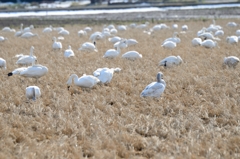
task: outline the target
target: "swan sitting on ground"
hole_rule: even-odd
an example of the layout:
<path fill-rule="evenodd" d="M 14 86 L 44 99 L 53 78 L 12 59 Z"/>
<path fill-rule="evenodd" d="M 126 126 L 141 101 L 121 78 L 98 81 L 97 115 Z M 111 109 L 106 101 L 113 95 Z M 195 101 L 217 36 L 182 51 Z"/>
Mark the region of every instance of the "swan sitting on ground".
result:
<path fill-rule="evenodd" d="M 110 83 L 110 82 L 112 79 L 114 72 L 119 72 L 122 70 L 119 68 L 110 68 L 112 69 L 106 68 L 98 68 L 97 70 L 93 72 L 93 75 L 99 79 L 101 83 L 105 84 Z"/>
<path fill-rule="evenodd" d="M 117 48 L 118 45 L 120 47 L 120 49 L 127 48 L 128 47 L 126 39 L 122 39 L 122 40 L 117 42 L 114 44 L 114 48 Z M 120 42 L 123 41 L 125 42 Z"/>
<path fill-rule="evenodd" d="M 64 30 L 59 31 L 58 34 L 63 36 L 71 34 L 69 32 L 69 31 L 64 29 Z"/>
<path fill-rule="evenodd" d="M 41 92 L 39 87 L 35 86 L 28 86 L 26 89 L 26 96 L 28 100 L 30 99 L 35 100 L 41 96 Z"/>
<path fill-rule="evenodd" d="M 161 45 L 161 46 L 166 49 L 172 49 L 176 47 L 177 46 L 175 42 L 171 41 L 167 41 L 165 42 Z"/>
<path fill-rule="evenodd" d="M 127 29 L 128 28 L 124 25 L 120 25 L 116 28 L 120 31 L 126 31 Z"/>
<path fill-rule="evenodd" d="M 16 32 L 15 29 L 11 29 L 10 27 L 5 27 L 1 30 L 4 32 Z"/>
<path fill-rule="evenodd" d="M 169 38 L 168 37 L 165 41 L 164 39 L 163 45 L 166 41 L 171 41 L 177 44 L 181 42 L 180 38 L 176 37 L 178 36 L 178 33 L 176 32 L 174 32 L 173 37 Z"/>
<path fill-rule="evenodd" d="M 24 38 L 29 38 L 34 37 L 39 35 L 37 34 L 35 34 L 31 32 L 26 32 L 24 33 L 19 37 Z"/>
<path fill-rule="evenodd" d="M 76 74 L 72 74 L 69 78 L 67 82 L 68 88 L 69 88 L 72 83 L 73 80 L 73 83 L 77 86 L 84 88 L 91 88 L 100 82 L 100 80 L 96 77 L 92 75 L 88 75 L 82 74 L 84 75 L 79 78 L 78 77 Z"/>
<path fill-rule="evenodd" d="M 203 41 L 201 45 L 202 46 L 206 48 L 213 48 L 218 46 L 217 42 L 210 39 L 206 39 L 208 40 Z"/>
<path fill-rule="evenodd" d="M 141 58 L 142 58 L 142 54 L 140 54 L 136 51 L 130 51 L 126 52 L 126 53 L 122 55 L 122 59 L 123 58 L 131 60 L 135 60 Z"/>
<path fill-rule="evenodd" d="M 153 82 L 146 87 L 141 93 L 140 97 L 154 97 L 159 98 L 161 96 L 165 89 L 166 85 L 165 81 L 161 78 L 163 78 L 163 75 L 160 71 L 157 75 L 157 82 Z"/>
<path fill-rule="evenodd" d="M 132 46 L 138 44 L 138 41 L 134 39 L 127 39 L 126 44 L 127 42 L 127 46 Z"/>
<path fill-rule="evenodd" d="M 202 40 L 201 38 L 194 38 L 192 41 L 192 46 L 195 46 L 193 47 L 197 46 L 201 46 Z"/>
<path fill-rule="evenodd" d="M 178 24 L 173 24 L 172 27 L 172 29 L 176 30 L 177 28 L 178 30 Z"/>
<path fill-rule="evenodd" d="M 8 76 L 13 76 L 11 75 L 19 74 L 20 76 L 34 78 L 38 81 L 38 77 L 39 78 L 47 74 L 48 70 L 49 69 L 45 66 L 40 65 L 36 64 L 35 65 L 35 60 L 32 64 L 32 66 L 26 67 L 28 68 L 24 67 L 16 69 L 13 71 L 9 73 L 8 72 Z"/>
<path fill-rule="evenodd" d="M 67 50 L 65 50 L 64 55 L 65 57 L 70 58 L 68 57 L 73 57 L 74 55 L 73 49 L 72 51 L 70 44 Z"/>
<path fill-rule="evenodd" d="M 169 56 L 165 58 L 159 62 L 159 66 L 164 66 L 165 68 L 169 68 L 174 66 L 182 64 L 183 61 L 181 57 L 179 56 Z"/>
<path fill-rule="evenodd" d="M 98 50 L 97 50 L 95 45 L 93 43 L 89 42 L 86 42 L 82 44 L 82 46 L 77 50 L 83 51 L 92 52 L 95 51 L 93 52 L 98 52 Z"/>
<path fill-rule="evenodd" d="M 2 36 L 0 36 L 0 42 L 2 42 L 8 40 L 8 39 Z"/>
<path fill-rule="evenodd" d="M 217 30 L 214 35 L 217 37 L 222 36 L 224 35 L 224 31 L 222 30 Z"/>
<path fill-rule="evenodd" d="M 57 42 L 57 41 L 56 37 L 53 37 L 53 41 L 54 41 L 52 45 L 52 48 L 55 49 L 62 49 L 62 43 L 61 42 Z"/>
<path fill-rule="evenodd" d="M 92 28 L 90 27 L 85 27 L 84 30 L 85 31 L 88 33 L 92 31 Z"/>
<path fill-rule="evenodd" d="M 16 64 L 23 65 L 30 65 L 37 60 L 36 56 L 33 56 L 33 52 L 34 48 L 35 47 L 31 46 L 30 51 L 30 55 L 24 55 L 19 58 L 16 63 Z"/>
<path fill-rule="evenodd" d="M 227 56 L 229 57 L 225 57 L 224 60 L 223 64 L 229 66 L 227 67 L 231 67 L 235 68 L 239 62 L 240 61 L 238 57 L 234 56 Z"/>
<path fill-rule="evenodd" d="M 120 46 L 123 45 L 121 44 L 127 42 L 125 40 L 121 40 L 116 47 L 117 47 L 117 50 L 113 49 L 111 49 L 107 50 L 104 56 L 102 57 L 105 58 L 114 58 L 118 56 L 121 52 Z"/>
<path fill-rule="evenodd" d="M 117 42 L 118 42 L 123 38 L 116 36 L 113 37 L 108 39 L 108 41 L 109 41 L 114 44 Z"/>
<path fill-rule="evenodd" d="M 228 22 L 227 25 L 229 27 L 237 27 L 239 25 L 234 22 Z"/>
<path fill-rule="evenodd" d="M 240 36 L 240 29 L 238 30 L 236 30 L 236 35 L 239 36 Z"/>
<path fill-rule="evenodd" d="M 53 31 L 51 24 L 50 26 L 43 29 L 42 33 L 49 33 Z"/>
<path fill-rule="evenodd" d="M 188 30 L 188 26 L 187 25 L 183 25 L 182 27 L 182 31 L 187 31 Z"/>
<path fill-rule="evenodd" d="M 2 58 L 0 58 L 0 68 L 2 68 L 6 70 L 6 61 Z"/>
<path fill-rule="evenodd" d="M 236 36 L 228 36 L 226 39 L 227 43 L 232 44 L 237 44 L 238 42 L 238 37 Z"/>

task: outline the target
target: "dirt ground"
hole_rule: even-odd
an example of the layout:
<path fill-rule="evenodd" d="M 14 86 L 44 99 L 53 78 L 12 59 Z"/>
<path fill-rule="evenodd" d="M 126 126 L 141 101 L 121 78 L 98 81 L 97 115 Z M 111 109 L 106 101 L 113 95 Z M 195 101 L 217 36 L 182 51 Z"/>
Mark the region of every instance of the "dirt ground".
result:
<path fill-rule="evenodd" d="M 19 26 L 20 23 L 24 23 L 26 25 L 34 24 L 36 26 L 43 26 L 51 24 L 54 25 L 63 25 L 68 24 L 72 25 L 77 24 L 96 24 L 110 22 L 116 22 L 120 21 L 131 22 L 140 22 L 145 21 L 158 22 L 172 20 L 184 20 L 201 19 L 203 20 L 215 18 L 238 18 L 240 14 L 240 9 L 236 7 L 237 8 L 232 8 L 210 9 L 205 9 L 183 10 L 176 10 L 145 12 L 124 13 L 118 14 L 119 13 L 107 14 L 103 14 L 81 15 L 52 16 L 36 17 L 29 17 L 7 18 L 0 18 L 0 27 L 11 26 Z"/>

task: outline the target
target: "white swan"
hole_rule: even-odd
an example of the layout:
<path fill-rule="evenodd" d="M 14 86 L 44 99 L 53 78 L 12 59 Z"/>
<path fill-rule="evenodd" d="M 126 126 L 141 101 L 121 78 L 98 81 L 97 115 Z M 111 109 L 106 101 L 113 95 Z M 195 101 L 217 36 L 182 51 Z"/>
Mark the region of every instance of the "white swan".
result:
<path fill-rule="evenodd" d="M 231 67 L 235 68 L 239 62 L 240 61 L 238 57 L 234 56 L 227 56 L 229 57 L 225 57 L 223 63 L 223 64 L 229 66 L 227 67 Z"/>
<path fill-rule="evenodd" d="M 117 42 L 114 44 L 114 48 L 117 48 L 118 44 L 120 48 L 120 49 L 125 48 L 127 48 L 128 47 L 126 39 L 122 39 L 122 40 Z M 121 42 L 122 41 L 124 42 Z"/>
<path fill-rule="evenodd" d="M 227 25 L 229 27 L 237 27 L 239 25 L 234 22 L 228 22 Z"/>
<path fill-rule="evenodd" d="M 74 81 L 73 83 L 78 86 L 84 88 L 91 88 L 96 85 L 96 84 L 100 82 L 100 80 L 96 77 L 92 75 L 88 75 L 82 74 L 84 75 L 79 78 L 78 77 L 76 74 L 72 74 L 69 78 L 67 82 L 68 88 L 69 88 L 72 83 L 72 81 Z"/>
<path fill-rule="evenodd" d="M 67 50 L 65 50 L 64 55 L 64 56 L 68 58 L 71 57 L 75 56 L 73 50 L 72 51 L 70 44 Z"/>
<path fill-rule="evenodd" d="M 180 38 L 176 37 L 178 36 L 178 33 L 176 32 L 174 32 L 173 37 L 169 38 L 165 39 L 167 40 L 164 40 L 163 44 L 164 43 L 167 41 L 171 41 L 177 44 L 181 42 Z"/>
<path fill-rule="evenodd" d="M 181 57 L 179 56 L 169 56 L 165 58 L 159 62 L 159 66 L 164 66 L 165 68 L 169 68 L 174 66 L 182 64 L 183 61 Z"/>
<path fill-rule="evenodd" d="M 197 46 L 201 46 L 202 40 L 201 38 L 194 38 L 192 41 L 192 46 L 195 46 L 193 47 Z"/>
<path fill-rule="evenodd" d="M 110 83 L 111 79 L 112 80 L 114 72 L 119 72 L 122 70 L 119 68 L 110 68 L 112 69 L 106 68 L 98 68 L 97 70 L 93 72 L 93 75 L 99 79 L 101 83 L 105 84 Z"/>
<path fill-rule="evenodd" d="M 79 30 L 78 32 L 78 36 L 81 37 L 88 35 L 87 34 L 87 32 L 83 30 Z"/>
<path fill-rule="evenodd" d="M 140 54 L 136 51 L 129 51 L 125 53 L 122 55 L 122 59 L 123 58 L 131 60 L 135 60 L 141 58 L 142 58 L 142 54 Z"/>
<path fill-rule="evenodd" d="M 63 36 L 68 35 L 71 33 L 69 31 L 64 29 L 64 30 L 59 31 L 58 34 Z"/>
<path fill-rule="evenodd" d="M 187 25 L 183 25 L 182 27 L 182 31 L 187 31 L 188 30 L 188 26 Z"/>
<path fill-rule="evenodd" d="M 57 28 L 53 28 L 53 30 L 58 32 L 62 30 L 64 30 L 64 28 L 62 27 L 55 27 Z"/>
<path fill-rule="evenodd" d="M 57 41 L 56 37 L 53 37 L 53 41 L 52 48 L 55 49 L 62 49 L 62 43 L 61 42 L 57 42 Z"/>
<path fill-rule="evenodd" d="M 120 46 L 123 45 L 121 44 L 127 42 L 124 40 L 122 40 L 116 45 L 117 49 L 118 50 L 112 49 L 110 49 L 106 51 L 103 57 L 104 58 L 114 58 L 118 56 L 121 52 Z"/>
<path fill-rule="evenodd" d="M 41 96 L 41 92 L 39 87 L 37 86 L 28 86 L 26 89 L 26 96 L 28 100 L 30 99 L 35 100 Z"/>
<path fill-rule="evenodd" d="M 93 43 L 89 42 L 85 42 L 85 44 L 84 42 L 78 50 L 83 51 L 92 52 L 95 51 L 93 52 L 98 52 L 98 50 L 97 50 L 95 45 Z"/>
<path fill-rule="evenodd" d="M 100 32 L 96 32 L 92 34 L 91 34 L 90 38 L 89 38 L 94 45 L 96 45 L 96 40 L 100 40 L 104 38 L 102 33 Z"/>
<path fill-rule="evenodd" d="M 0 68 L 2 68 L 6 70 L 6 60 L 5 60 L 2 58 L 0 58 Z"/>
<path fill-rule="evenodd" d="M 126 44 L 127 42 L 127 46 L 132 46 L 138 44 L 138 41 L 134 39 L 127 39 Z"/>
<path fill-rule="evenodd" d="M 203 41 L 201 45 L 202 46 L 206 48 L 213 48 L 218 47 L 218 46 L 217 42 L 210 39 L 206 39 L 208 40 Z"/>
<path fill-rule="evenodd" d="M 23 29 L 23 33 L 30 32 L 31 32 L 32 29 L 34 29 L 34 27 L 35 26 L 31 25 L 30 26 Z"/>
<path fill-rule="evenodd" d="M 92 31 L 92 28 L 90 27 L 85 27 L 84 30 L 85 31 L 88 33 Z"/>
<path fill-rule="evenodd" d="M 16 37 L 18 37 L 22 35 L 23 31 L 23 24 L 21 24 L 20 27 L 20 31 L 17 31 L 15 34 Z"/>
<path fill-rule="evenodd" d="M 111 38 L 108 38 L 108 42 L 109 41 L 114 44 L 122 39 L 122 38 L 118 36 L 115 36 Z"/>
<path fill-rule="evenodd" d="M 165 81 L 161 78 L 163 78 L 163 75 L 160 71 L 157 75 L 157 82 L 153 82 L 147 86 L 146 87 L 142 92 L 141 91 L 140 97 L 154 97 L 159 98 L 161 96 L 165 89 L 166 85 Z"/>
<path fill-rule="evenodd" d="M 114 35 L 118 33 L 117 29 L 114 28 L 110 30 L 110 34 Z"/>
<path fill-rule="evenodd" d="M 172 27 L 172 29 L 176 30 L 177 28 L 178 30 L 178 24 L 173 24 Z"/>
<path fill-rule="evenodd" d="M 117 27 L 118 31 L 126 31 L 127 29 L 128 28 L 124 25 L 120 25 Z"/>
<path fill-rule="evenodd" d="M 240 29 L 238 30 L 236 30 L 236 35 L 239 36 L 240 36 Z"/>
<path fill-rule="evenodd" d="M 236 36 L 228 36 L 226 39 L 227 43 L 232 44 L 237 44 L 238 42 L 238 37 Z"/>
<path fill-rule="evenodd" d="M 215 37 L 209 32 L 205 32 L 203 33 L 198 35 L 198 37 L 202 38 L 204 40 L 211 39 L 212 40 L 216 40 L 220 41 L 221 40 L 217 37 Z"/>
<path fill-rule="evenodd" d="M 10 27 L 5 27 L 1 30 L 4 32 L 16 32 L 15 29 L 11 29 Z"/>
<path fill-rule="evenodd" d="M 176 47 L 177 46 L 175 42 L 171 41 L 167 41 L 165 42 L 161 45 L 161 46 L 166 49 L 172 49 Z"/>
<path fill-rule="evenodd" d="M 217 30 L 215 33 L 215 37 L 223 36 L 224 35 L 224 31 L 222 30 Z"/>
<path fill-rule="evenodd" d="M 35 47 L 31 46 L 30 51 L 30 55 L 24 55 L 19 58 L 16 63 L 16 64 L 23 65 L 29 65 L 36 61 L 37 60 L 36 56 L 33 56 L 33 52 L 34 48 Z"/>
<path fill-rule="evenodd" d="M 50 26 L 43 29 L 42 33 L 49 33 L 53 31 L 51 24 Z"/>
<path fill-rule="evenodd" d="M 0 36 L 0 42 L 2 42 L 6 40 L 8 40 L 8 39 L 2 36 Z"/>
<path fill-rule="evenodd" d="M 33 65 L 26 68 L 27 67 L 23 67 L 16 69 L 13 71 L 9 73 L 8 72 L 8 76 L 17 75 L 17 74 L 21 76 L 26 77 L 35 78 L 38 82 L 38 78 L 39 78 L 47 74 L 48 70 L 49 69 L 45 66 L 40 65 L 36 64 L 35 63 L 34 61 L 32 64 Z"/>
<path fill-rule="evenodd" d="M 35 34 L 31 32 L 25 32 L 19 37 L 24 38 L 29 38 L 34 37 L 39 35 L 37 34 Z"/>

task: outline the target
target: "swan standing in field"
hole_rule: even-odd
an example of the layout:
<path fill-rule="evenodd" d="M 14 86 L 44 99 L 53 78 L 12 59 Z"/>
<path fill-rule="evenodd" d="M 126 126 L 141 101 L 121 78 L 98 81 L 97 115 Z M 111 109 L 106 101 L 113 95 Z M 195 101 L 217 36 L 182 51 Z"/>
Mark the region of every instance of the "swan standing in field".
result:
<path fill-rule="evenodd" d="M 28 86 L 26 89 L 26 96 L 28 100 L 31 99 L 35 101 L 35 100 L 41 96 L 41 92 L 39 87 L 35 86 Z"/>
<path fill-rule="evenodd" d="M 170 68 L 174 66 L 182 64 L 183 61 L 181 57 L 179 56 L 169 56 L 165 58 L 159 62 L 159 66 L 164 66 L 166 68 Z"/>
<path fill-rule="evenodd" d="M 165 81 L 161 78 L 163 78 L 163 76 L 162 72 L 159 72 L 157 75 L 157 82 L 153 82 L 150 84 L 141 92 L 140 97 L 152 97 L 159 98 L 161 96 L 165 89 L 166 85 Z"/>
<path fill-rule="evenodd" d="M 142 58 L 142 54 L 140 54 L 136 51 L 129 51 L 125 53 L 122 55 L 122 59 L 123 58 L 131 60 L 135 60 L 141 58 Z"/>
<path fill-rule="evenodd" d="M 107 50 L 104 56 L 102 57 L 105 58 L 114 58 L 118 56 L 121 52 L 120 45 L 123 45 L 121 44 L 126 42 L 127 41 L 121 40 L 118 44 L 117 46 L 116 44 L 117 50 L 113 49 L 111 49 Z"/>
<path fill-rule="evenodd" d="M 201 38 L 194 38 L 192 41 L 192 46 L 195 46 L 193 47 L 197 46 L 201 46 L 202 40 Z"/>
<path fill-rule="evenodd" d="M 6 70 L 6 61 L 2 58 L 0 58 L 0 68 L 2 68 Z"/>
<path fill-rule="evenodd" d="M 35 78 L 37 82 L 39 80 L 37 79 L 47 74 L 48 70 L 49 69 L 45 66 L 40 65 L 36 64 L 35 65 L 35 60 L 32 64 L 32 66 L 26 67 L 28 68 L 24 67 L 16 69 L 13 71 L 9 73 L 8 72 L 8 76 L 11 76 L 17 74 L 21 76 L 26 77 Z"/>
<path fill-rule="evenodd" d="M 69 78 L 67 82 L 68 88 L 69 90 L 69 88 L 72 83 L 73 80 L 73 83 L 77 86 L 84 88 L 91 88 L 100 82 L 100 80 L 96 77 L 92 75 L 88 75 L 82 74 L 84 75 L 79 78 L 78 77 L 76 74 L 72 74 Z"/>
<path fill-rule="evenodd" d="M 42 33 L 49 33 L 53 31 L 51 24 L 50 26 L 43 29 Z"/>
<path fill-rule="evenodd" d="M 106 68 L 98 68 L 97 70 L 93 72 L 93 75 L 99 79 L 101 83 L 105 84 L 110 83 L 111 79 L 112 80 L 114 72 L 119 72 L 122 70 L 119 68 L 110 68 L 112 69 Z"/>
<path fill-rule="evenodd" d="M 177 46 L 175 42 L 171 41 L 167 41 L 165 42 L 161 45 L 161 46 L 166 49 L 172 49 L 176 47 Z"/>
<path fill-rule="evenodd" d="M 2 36 L 0 36 L 0 42 L 2 42 L 8 40 L 8 39 Z"/>
<path fill-rule="evenodd" d="M 239 62 L 240 61 L 238 57 L 234 56 L 227 56 L 229 57 L 225 57 L 223 63 L 223 64 L 229 66 L 227 67 L 231 67 L 235 68 Z"/>
<path fill-rule="evenodd" d="M 217 42 L 210 39 L 206 39 L 208 40 L 203 41 L 201 45 L 202 46 L 206 48 L 214 48 L 218 46 Z"/>
<path fill-rule="evenodd" d="M 227 43 L 232 44 L 237 44 L 238 42 L 238 37 L 236 36 L 228 36 L 226 39 Z"/>
<path fill-rule="evenodd" d="M 177 44 L 181 42 L 180 38 L 176 37 L 178 36 L 178 33 L 176 32 L 174 32 L 173 37 L 169 38 L 165 39 L 167 40 L 164 40 L 163 44 L 164 43 L 167 41 L 171 41 Z"/>
<path fill-rule="evenodd" d="M 215 37 L 223 36 L 224 35 L 224 31 L 222 30 L 217 30 L 215 33 Z"/>
<path fill-rule="evenodd" d="M 37 34 L 35 34 L 31 32 L 25 32 L 19 37 L 24 38 L 29 38 L 34 37 L 39 35 Z"/>
<path fill-rule="evenodd" d="M 57 41 L 56 37 L 53 37 L 53 41 L 54 41 L 52 45 L 52 48 L 55 49 L 62 49 L 62 43 L 61 42 L 57 42 Z"/>
<path fill-rule="evenodd" d="M 87 32 L 83 30 L 79 30 L 78 32 L 78 36 L 81 37 L 83 37 L 87 35 Z"/>
<path fill-rule="evenodd" d="M 21 24 L 20 27 L 20 31 L 17 31 L 15 34 L 16 37 L 18 37 L 22 35 L 23 31 L 23 24 Z"/>
<path fill-rule="evenodd" d="M 65 50 L 64 55 L 64 56 L 68 58 L 71 57 L 75 56 L 73 50 L 72 50 L 70 45 L 69 45 L 67 50 Z"/>
<path fill-rule="evenodd" d="M 36 61 L 37 60 L 36 56 L 33 56 L 33 52 L 34 48 L 35 47 L 31 46 L 30 51 L 30 55 L 24 55 L 19 58 L 16 63 L 16 64 L 21 65 L 29 65 Z"/>

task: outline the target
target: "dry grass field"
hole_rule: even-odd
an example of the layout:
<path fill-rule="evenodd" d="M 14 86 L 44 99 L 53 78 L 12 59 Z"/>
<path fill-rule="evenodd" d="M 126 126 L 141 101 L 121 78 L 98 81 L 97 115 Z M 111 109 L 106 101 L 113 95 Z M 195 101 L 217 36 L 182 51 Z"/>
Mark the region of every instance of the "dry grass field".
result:
<path fill-rule="evenodd" d="M 89 25 L 67 25 L 63 27 L 71 32 L 62 42 L 64 48 L 60 51 L 52 51 L 52 37 L 57 36 L 56 31 L 46 35 L 41 33 L 45 26 L 40 26 L 32 31 L 39 34 L 39 38 L 25 39 L 14 37 L 14 33 L 0 33 L 3 36 L 7 37 L 8 41 L 0 43 L 0 56 L 7 61 L 7 70 L 1 70 L 0 99 L 0 158 L 36 158 L 45 159 L 80 158 L 113 159 L 124 158 L 139 159 L 150 158 L 157 159 L 174 158 L 178 159 L 211 158 L 240 158 L 240 68 L 239 64 L 235 69 L 222 68 L 223 58 L 231 55 L 240 57 L 239 45 L 231 45 L 226 43 L 226 36 L 235 35 L 236 30 L 240 28 L 229 28 L 225 25 L 232 20 L 240 24 L 240 19 L 217 19 L 216 23 L 222 26 L 225 34 L 218 43 L 220 48 L 208 49 L 201 47 L 192 47 L 191 41 L 202 27 L 208 27 L 213 20 L 169 21 L 163 22 L 170 26 L 176 22 L 180 27 L 186 23 L 190 29 L 184 34 L 178 34 L 182 42 L 172 51 L 161 48 L 161 44 L 166 38 L 171 37 L 174 31 L 172 29 L 162 30 L 150 36 L 137 29 L 132 29 L 116 34 L 121 37 L 137 39 L 138 44 L 121 50 L 121 55 L 129 50 L 135 50 L 142 54 L 144 58 L 134 61 L 124 60 L 119 56 L 115 59 L 106 59 L 102 57 L 107 50 L 114 47 L 108 40 L 97 41 L 97 53 L 89 53 L 78 51 L 82 43 L 89 41 L 89 37 L 78 38 L 77 32 Z M 79 87 L 72 85 L 68 91 L 66 83 L 70 75 L 74 73 L 80 76 L 85 73 L 90 75 L 99 67 L 118 67 L 123 70 L 119 73 L 115 73 L 110 84 L 106 85 L 98 85 L 90 90 L 83 90 Z M 35 47 L 34 53 L 38 59 L 38 63 L 48 67 L 49 73 L 38 80 L 37 84 L 35 79 L 16 76 L 7 77 L 7 73 L 17 68 L 15 54 L 29 54 L 31 45 Z M 150 83 L 156 80 L 156 75 L 159 71 L 163 72 L 166 83 L 166 88 L 161 98 L 157 99 L 140 97 L 141 91 Z M 168 70 L 158 66 L 159 61 L 170 55 L 180 55 L 185 62 L 181 65 Z M 35 101 L 28 101 L 25 96 L 25 88 L 30 85 L 37 85 L 41 90 L 42 94 L 41 98 Z M 64 58 L 63 51 L 71 45 L 76 57 L 68 59 Z M 93 31 L 99 31 L 103 30 L 103 25 L 92 25 Z M 156 24 L 150 23 L 150 28 Z"/>

